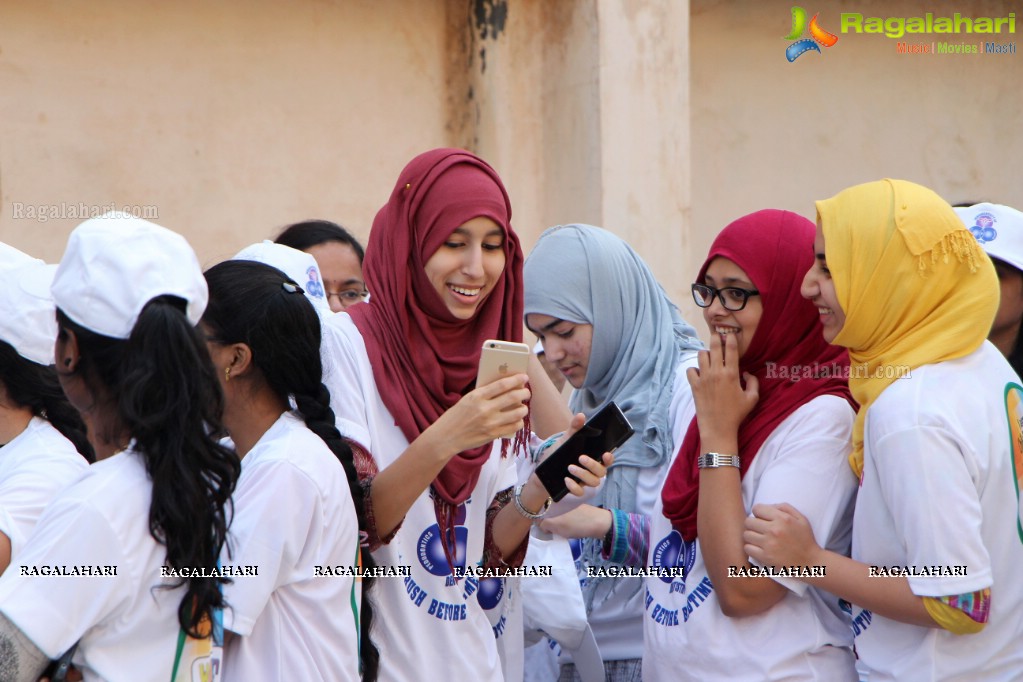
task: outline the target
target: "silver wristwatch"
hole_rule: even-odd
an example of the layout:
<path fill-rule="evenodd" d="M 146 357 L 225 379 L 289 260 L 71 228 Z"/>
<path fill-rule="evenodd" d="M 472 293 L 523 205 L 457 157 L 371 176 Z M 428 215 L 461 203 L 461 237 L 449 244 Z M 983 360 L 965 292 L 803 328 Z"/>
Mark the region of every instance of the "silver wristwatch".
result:
<path fill-rule="evenodd" d="M 712 452 L 708 452 L 700 455 L 697 460 L 698 469 L 712 468 L 729 467 L 740 468 L 740 459 L 738 455 L 729 455 Z"/>

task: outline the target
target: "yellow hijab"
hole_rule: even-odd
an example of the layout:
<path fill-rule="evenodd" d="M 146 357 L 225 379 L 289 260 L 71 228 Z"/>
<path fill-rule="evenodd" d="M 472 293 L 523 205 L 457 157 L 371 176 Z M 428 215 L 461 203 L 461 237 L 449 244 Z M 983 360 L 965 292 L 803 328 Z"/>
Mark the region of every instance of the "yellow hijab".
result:
<path fill-rule="evenodd" d="M 994 266 L 948 203 L 931 190 L 906 181 L 886 179 L 848 188 L 830 199 L 815 202 L 825 241 L 825 256 L 846 321 L 833 343 L 849 348 L 851 364 L 850 389 L 861 406 L 854 425 L 850 464 L 858 478 L 862 474 L 865 415 L 871 404 L 894 380 L 920 366 L 963 357 L 975 351 L 985 341 L 999 303 L 999 286 Z"/>

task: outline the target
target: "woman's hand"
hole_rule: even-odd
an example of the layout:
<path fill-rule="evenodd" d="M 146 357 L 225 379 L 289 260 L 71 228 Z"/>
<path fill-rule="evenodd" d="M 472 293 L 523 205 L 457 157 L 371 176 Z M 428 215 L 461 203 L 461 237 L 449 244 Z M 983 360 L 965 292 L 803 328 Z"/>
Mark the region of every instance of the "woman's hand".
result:
<path fill-rule="evenodd" d="M 568 465 L 567 471 L 579 481 L 567 475 L 564 480 L 568 491 L 575 496 L 580 497 L 586 494 L 586 488 L 597 488 L 614 460 L 613 453 L 607 452 L 598 460 L 588 455 L 581 455 L 577 463 Z M 534 472 L 529 477 L 523 487 L 520 499 L 527 509 L 534 510 L 540 508 L 550 496 L 550 495 Z M 579 413 L 573 416 L 568 431 L 545 453 L 544 460 L 585 424 L 585 414 Z"/>
<path fill-rule="evenodd" d="M 698 355 L 699 369 L 688 368 L 687 375 L 694 397 L 701 440 L 706 448 L 709 441 L 725 438 L 734 438 L 742 421 L 754 408 L 758 400 L 758 380 L 748 372 L 743 374 L 746 384 L 744 389 L 739 379 L 739 359 L 735 334 L 715 335 L 709 351 L 700 351 Z"/>
<path fill-rule="evenodd" d="M 743 537 L 745 552 L 763 566 L 812 566 L 824 564 L 819 558 L 822 551 L 817 544 L 810 524 L 806 517 L 788 503 L 780 504 L 758 504 L 753 507 L 753 516 L 746 519 Z"/>
<path fill-rule="evenodd" d="M 568 472 L 581 480 L 577 481 L 567 475 L 564 480 L 568 491 L 575 496 L 580 497 L 586 494 L 585 487 L 598 487 L 602 478 L 606 477 L 607 469 L 613 464 L 614 458 L 613 454 L 605 451 L 599 460 L 593 457 L 597 453 L 590 453 L 580 456 L 578 463 L 569 465 Z M 568 429 L 542 456 L 541 462 L 555 452 L 560 446 L 585 425 L 586 419 L 584 413 L 578 413 L 573 416 Z M 535 482 L 540 489 L 545 490 L 534 473 L 526 484 L 529 485 Z"/>
<path fill-rule="evenodd" d="M 516 374 L 475 389 L 464 396 L 426 430 L 443 435 L 444 440 L 450 445 L 454 454 L 486 444 L 503 437 L 510 437 L 523 428 L 528 409 L 524 402 L 531 396 L 526 386 L 527 374 Z"/>
<path fill-rule="evenodd" d="M 559 535 L 566 538 L 604 538 L 613 523 L 613 516 L 610 510 L 586 504 L 581 504 L 576 508 L 558 516 L 544 519 L 540 524 L 541 530 Z"/>

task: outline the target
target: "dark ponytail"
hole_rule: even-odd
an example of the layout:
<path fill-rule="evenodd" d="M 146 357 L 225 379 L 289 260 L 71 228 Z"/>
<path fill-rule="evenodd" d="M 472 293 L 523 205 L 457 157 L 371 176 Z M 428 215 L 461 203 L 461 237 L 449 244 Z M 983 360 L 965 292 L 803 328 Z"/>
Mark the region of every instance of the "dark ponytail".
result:
<path fill-rule="evenodd" d="M 209 573 L 216 567 L 227 533 L 230 499 L 241 470 L 235 453 L 220 445 L 214 436 L 222 431 L 223 398 L 204 341 L 185 316 L 185 302 L 177 297 L 163 296 L 152 299 L 141 312 L 127 341 L 106 337 L 81 327 L 58 310 L 59 334 L 66 338 L 67 329 L 75 333 L 81 357 L 76 370 L 95 396 L 107 396 L 122 429 L 135 443 L 134 449 L 142 456 L 153 486 L 148 525 L 152 537 L 166 547 L 166 565 L 174 569 L 205 567 Z M 220 585 L 229 579 L 196 577 L 179 579 L 173 586 L 187 585 L 177 616 L 182 628 L 195 638 L 204 636 L 199 627 L 204 618 L 213 619 L 213 609 L 225 607 Z M 118 434 L 98 434 L 107 439 Z"/>
<path fill-rule="evenodd" d="M 252 350 L 252 361 L 272 391 L 285 403 L 292 398 L 307 427 L 324 441 L 343 466 L 354 503 L 360 530 L 366 530 L 364 491 L 358 480 L 351 447 L 336 429 L 334 414 L 329 405 L 329 390 L 322 384 L 321 331 L 319 317 L 301 289 L 282 272 L 265 264 L 241 260 L 223 262 L 205 271 L 211 298 L 203 317 L 203 322 L 221 343 L 245 343 Z M 371 681 L 377 678 L 379 653 L 370 637 L 373 615 L 369 594 L 373 579 L 364 577 L 362 607 L 360 612 L 361 630 L 360 652 L 363 680 Z M 372 569 L 375 565 L 367 549 L 362 552 L 362 567 Z"/>
<path fill-rule="evenodd" d="M 87 438 L 85 426 L 80 415 L 68 401 L 60 385 L 55 369 L 51 366 L 43 366 L 23 357 L 8 343 L 0 341 L 0 377 L 9 398 L 17 405 L 31 410 L 34 416 L 44 418 L 75 446 L 77 451 L 90 463 L 95 462 L 95 454 Z"/>

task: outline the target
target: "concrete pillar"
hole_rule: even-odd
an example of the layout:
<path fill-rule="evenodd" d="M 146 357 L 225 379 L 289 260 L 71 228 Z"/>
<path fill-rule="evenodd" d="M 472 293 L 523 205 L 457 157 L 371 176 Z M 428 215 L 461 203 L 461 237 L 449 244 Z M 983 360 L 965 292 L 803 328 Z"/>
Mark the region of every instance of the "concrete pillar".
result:
<path fill-rule="evenodd" d="M 586 222 L 607 228 L 630 242 L 650 265 L 670 295 L 693 321 L 697 318 L 687 288 L 703 254 L 688 253 L 690 197 L 688 69 L 688 0 L 654 3 L 637 0 L 507 0 L 470 0 L 469 94 L 461 139 L 497 166 L 508 183 L 516 211 L 515 224 L 528 250 L 543 229 L 557 223 Z"/>

